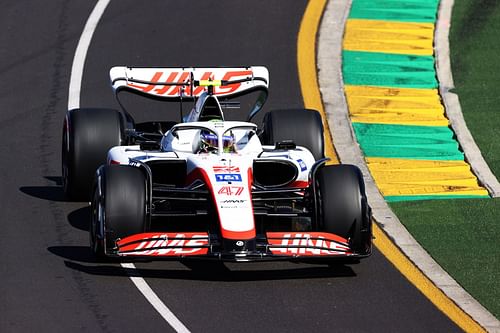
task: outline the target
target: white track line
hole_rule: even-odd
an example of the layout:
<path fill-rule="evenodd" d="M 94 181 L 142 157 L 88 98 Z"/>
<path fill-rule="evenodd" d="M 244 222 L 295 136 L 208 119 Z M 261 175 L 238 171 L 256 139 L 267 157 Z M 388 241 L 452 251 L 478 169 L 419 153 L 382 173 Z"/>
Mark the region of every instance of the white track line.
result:
<path fill-rule="evenodd" d="M 130 276 L 130 278 L 135 285 L 148 301 L 168 323 L 172 327 L 178 332 L 190 332 L 184 325 L 170 310 L 161 300 L 155 293 L 142 277 L 134 277 Z M 135 264 L 131 263 L 122 263 L 121 265 L 123 268 L 136 270 Z"/>
<path fill-rule="evenodd" d="M 86 23 L 78 43 L 73 60 L 70 78 L 68 101 L 68 110 L 80 107 L 80 96 L 84 65 L 88 49 L 94 32 L 101 17 L 111 0 L 99 0 L 90 15 Z M 167 322 L 170 326 L 178 332 L 190 332 L 172 312 L 161 300 L 142 277 L 128 276 L 137 288 L 154 308 Z M 121 266 L 126 269 L 136 270 L 134 263 L 121 263 Z"/>
<path fill-rule="evenodd" d="M 75 53 L 72 66 L 70 79 L 68 99 L 68 110 L 80 107 L 80 95 L 83 72 L 86 57 L 89 46 L 94 32 L 101 17 L 109 3 L 111 0 L 99 0 L 94 8 L 87 21 L 78 43 Z"/>

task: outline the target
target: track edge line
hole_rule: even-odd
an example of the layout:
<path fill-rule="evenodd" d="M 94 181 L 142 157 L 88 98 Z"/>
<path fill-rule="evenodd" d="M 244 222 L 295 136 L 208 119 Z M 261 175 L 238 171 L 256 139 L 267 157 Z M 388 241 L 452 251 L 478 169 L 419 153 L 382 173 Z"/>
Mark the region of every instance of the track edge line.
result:
<path fill-rule="evenodd" d="M 190 332 L 187 328 L 175 315 L 162 301 L 153 290 L 145 280 L 145 279 L 139 276 L 133 276 L 129 275 L 130 279 L 145 298 L 170 326 L 177 332 L 187 333 Z M 131 270 L 138 270 L 133 263 L 121 263 L 121 265 L 124 269 Z"/>
<path fill-rule="evenodd" d="M 323 125 L 325 129 L 329 129 L 328 119 L 326 116 L 324 105 L 322 102 L 319 85 L 317 70 L 316 56 L 318 44 L 318 30 L 327 0 L 316 0 L 308 3 L 301 20 L 297 40 L 297 68 L 300 87 L 305 108 L 317 110 L 321 115 Z M 340 164 L 333 142 L 331 131 L 324 130 L 325 150 L 325 155 L 330 158 L 329 164 Z"/>
<path fill-rule="evenodd" d="M 94 32 L 102 16 L 110 1 L 111 0 L 98 0 L 94 8 L 88 18 L 78 42 L 74 57 L 70 74 L 70 78 L 68 98 L 68 109 L 80 108 L 80 102 L 81 86 L 86 57 Z M 169 325 L 176 331 L 185 333 L 190 332 L 165 304 L 161 300 L 147 283 L 143 277 L 129 275 L 129 278 L 138 290 Z M 120 263 L 124 269 L 131 269 L 136 270 L 134 263 Z"/>
<path fill-rule="evenodd" d="M 80 107 L 80 101 L 81 85 L 83 77 L 83 73 L 87 52 L 91 42 L 93 35 L 102 15 L 109 4 L 110 0 L 98 0 L 87 20 L 81 35 L 80 36 L 75 52 L 72 64 L 68 93 L 68 110 L 74 109 Z"/>

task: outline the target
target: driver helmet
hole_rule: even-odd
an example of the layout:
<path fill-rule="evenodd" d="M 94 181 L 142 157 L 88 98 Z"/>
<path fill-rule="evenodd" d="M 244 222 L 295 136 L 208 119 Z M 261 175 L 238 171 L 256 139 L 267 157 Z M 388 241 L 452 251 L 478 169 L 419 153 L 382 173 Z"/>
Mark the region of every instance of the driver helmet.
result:
<path fill-rule="evenodd" d="M 200 133 L 200 152 L 216 152 L 218 149 L 218 139 L 217 135 L 211 132 L 203 129 Z M 229 135 L 224 135 L 222 139 L 223 143 L 223 152 L 234 152 L 234 137 L 231 132 Z"/>
<path fill-rule="evenodd" d="M 227 134 L 223 135 L 223 151 L 227 153 L 235 152 L 235 140 L 234 136 L 231 131 L 229 134 Z"/>
<path fill-rule="evenodd" d="M 200 151 L 203 152 L 212 152 L 217 151 L 218 147 L 218 140 L 217 135 L 214 134 L 206 130 L 202 130 L 200 133 Z"/>

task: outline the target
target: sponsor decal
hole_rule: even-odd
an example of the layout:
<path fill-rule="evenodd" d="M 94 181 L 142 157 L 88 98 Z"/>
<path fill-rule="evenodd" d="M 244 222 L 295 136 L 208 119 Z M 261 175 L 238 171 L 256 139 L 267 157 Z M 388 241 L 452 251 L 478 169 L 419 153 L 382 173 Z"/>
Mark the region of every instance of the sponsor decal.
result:
<path fill-rule="evenodd" d="M 228 204 L 226 203 L 232 204 L 230 203 L 236 204 L 240 203 L 244 203 L 248 200 L 242 199 L 229 199 L 221 201 L 222 204 Z"/>
<path fill-rule="evenodd" d="M 223 209 L 232 209 L 248 207 L 246 205 L 242 205 L 248 201 L 245 199 L 228 199 L 220 201 L 220 208 Z"/>
<path fill-rule="evenodd" d="M 351 253 L 346 239 L 333 234 L 325 233 L 312 232 L 310 233 L 267 233 L 268 241 L 271 246 L 270 249 L 273 254 L 301 256 L 314 256 L 343 255 Z"/>
<path fill-rule="evenodd" d="M 140 167 L 140 163 L 133 159 L 129 158 L 129 166 Z"/>
<path fill-rule="evenodd" d="M 208 247 L 209 242 L 207 233 L 165 233 L 161 234 L 153 233 L 145 233 L 131 236 L 120 240 L 117 244 L 119 248 L 119 252 L 125 255 L 165 256 L 203 255 L 208 253 Z"/>
<path fill-rule="evenodd" d="M 239 173 L 240 171 L 239 167 L 235 166 L 213 166 L 213 171 L 216 173 L 229 173 L 234 172 Z"/>
<path fill-rule="evenodd" d="M 297 161 L 301 169 L 301 171 L 305 171 L 307 170 L 307 166 L 305 162 L 301 159 L 297 159 Z"/>
<path fill-rule="evenodd" d="M 233 182 L 231 181 L 237 182 L 241 182 L 242 180 L 242 178 L 240 174 L 215 174 L 216 180 L 218 182 Z"/>
<path fill-rule="evenodd" d="M 218 191 L 219 196 L 220 195 L 233 196 L 239 196 L 243 193 L 244 187 L 242 186 L 222 186 Z"/>
<path fill-rule="evenodd" d="M 128 82 L 127 85 L 132 88 L 148 93 L 164 96 L 178 96 L 183 88 L 183 95 L 187 96 L 191 95 L 198 96 L 206 89 L 202 86 L 194 87 L 194 89 L 191 93 L 191 86 L 187 85 L 183 87 L 167 85 L 164 86 L 156 84 L 161 83 L 188 83 L 190 76 L 190 72 L 173 70 L 171 71 L 159 71 L 155 72 L 149 81 L 155 84 L 143 84 Z M 236 71 L 228 71 L 224 73 L 222 80 L 236 80 L 252 76 L 252 70 L 238 70 Z M 238 90 L 242 83 L 235 83 L 225 86 L 213 87 L 215 95 L 223 95 L 232 93 Z M 203 73 L 200 78 L 200 81 L 213 79 L 213 73 L 209 71 Z"/>

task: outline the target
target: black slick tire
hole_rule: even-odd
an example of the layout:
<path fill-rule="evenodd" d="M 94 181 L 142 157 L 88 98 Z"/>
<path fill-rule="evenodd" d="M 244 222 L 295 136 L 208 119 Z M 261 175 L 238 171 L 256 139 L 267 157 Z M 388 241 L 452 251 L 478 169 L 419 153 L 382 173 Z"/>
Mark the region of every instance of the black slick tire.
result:
<path fill-rule="evenodd" d="M 263 122 L 263 131 L 262 138 L 265 145 L 274 145 L 278 142 L 287 140 L 291 140 L 297 145 L 305 147 L 310 150 L 316 160 L 318 160 L 324 157 L 324 144 L 323 127 L 321 117 L 318 111 L 307 109 L 285 109 L 281 110 L 274 110 L 265 114 Z"/>
<path fill-rule="evenodd" d="M 90 246 L 93 253 L 98 257 L 104 257 L 105 247 L 107 252 L 113 248 L 117 239 L 148 231 L 146 201 L 147 197 L 146 188 L 146 179 L 143 173 L 139 168 L 123 165 L 111 165 L 100 167 L 97 172 L 91 208 L 92 215 L 90 229 Z"/>
<path fill-rule="evenodd" d="M 64 122 L 62 141 L 62 174 L 64 191 L 67 198 L 73 200 L 89 200 L 92 183 L 96 169 L 101 165 L 106 163 L 107 153 L 111 147 L 121 145 L 122 135 L 122 117 L 118 111 L 111 109 L 75 109 L 67 112 Z"/>
<path fill-rule="evenodd" d="M 356 166 L 350 165 L 330 165 L 321 167 L 317 172 L 315 176 L 316 184 L 316 199 L 318 208 L 317 217 L 317 228 L 321 231 L 332 233 L 348 239 L 351 247 L 357 254 L 366 255 L 371 254 L 371 212 L 367 202 L 363 180 L 361 172 Z"/>

